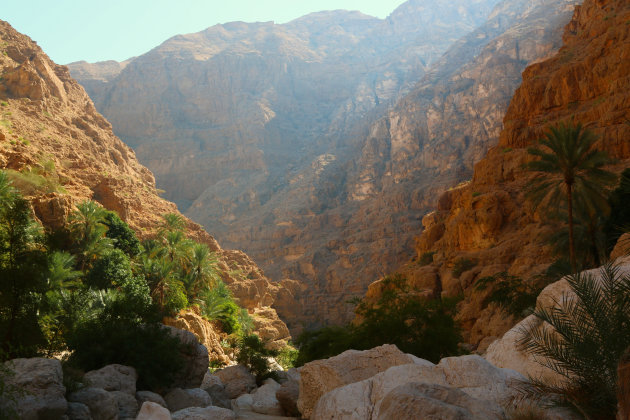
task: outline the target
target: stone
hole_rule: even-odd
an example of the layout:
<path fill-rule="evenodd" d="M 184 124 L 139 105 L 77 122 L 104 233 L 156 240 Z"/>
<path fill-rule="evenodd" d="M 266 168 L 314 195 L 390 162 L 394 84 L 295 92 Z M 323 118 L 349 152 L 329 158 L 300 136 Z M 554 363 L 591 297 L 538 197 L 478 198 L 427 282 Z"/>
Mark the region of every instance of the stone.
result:
<path fill-rule="evenodd" d="M 124 391 L 110 391 L 110 395 L 114 398 L 117 404 L 118 408 L 118 413 L 119 419 L 134 418 L 138 412 L 139 408 L 138 402 L 136 399 L 135 395 L 129 393 Z"/>
<path fill-rule="evenodd" d="M 0 409 L 13 409 L 18 414 L 20 419 L 33 420 L 44 418 L 60 418 L 67 412 L 67 402 L 65 398 L 65 388 L 63 384 L 63 375 L 60 362 L 55 359 L 35 358 L 23 359 L 15 359 L 5 362 L 4 366 L 11 373 L 3 378 L 7 389 L 13 388 L 20 390 L 15 395 L 15 401 L 0 401 Z"/>
<path fill-rule="evenodd" d="M 100 388 L 84 388 L 70 394 L 67 401 L 82 403 L 88 407 L 93 420 L 118 420 L 118 416 L 119 410 L 117 402 L 114 396 L 110 393 Z"/>
<path fill-rule="evenodd" d="M 287 415 L 292 416 L 299 416 L 300 414 L 298 408 L 297 403 L 299 396 L 299 380 L 287 379 L 276 392 L 276 398 L 284 411 Z"/>
<path fill-rule="evenodd" d="M 225 387 L 225 391 L 229 399 L 234 399 L 243 394 L 251 392 L 256 386 L 256 379 L 245 366 L 239 365 L 233 365 L 215 372 L 215 375 L 218 376 Z"/>
<path fill-rule="evenodd" d="M 164 398 L 170 411 L 172 412 L 191 407 L 206 407 L 211 405 L 212 401 L 208 393 L 200 388 L 188 389 L 175 388 L 165 395 Z"/>
<path fill-rule="evenodd" d="M 92 417 L 90 413 L 89 407 L 84 404 L 75 402 L 68 402 L 68 408 L 67 415 L 70 420 L 92 420 Z"/>
<path fill-rule="evenodd" d="M 205 346 L 199 343 L 198 339 L 192 332 L 166 325 L 164 328 L 167 328 L 171 335 L 178 338 L 184 346 L 183 347 L 181 353 L 184 359 L 184 367 L 177 373 L 172 385 L 173 387 L 186 388 L 196 388 L 200 386 L 208 370 L 209 360 L 208 351 Z"/>
<path fill-rule="evenodd" d="M 618 409 L 617 420 L 630 420 L 630 348 L 628 348 L 620 361 L 618 367 L 618 395 L 617 393 L 618 401 Z"/>
<path fill-rule="evenodd" d="M 231 400 L 228 398 L 224 385 L 215 384 L 205 388 L 204 389 L 210 396 L 213 402 L 213 405 L 224 408 L 231 409 L 232 407 Z"/>
<path fill-rule="evenodd" d="M 309 418 L 315 405 L 322 395 L 334 389 L 350 383 L 357 382 L 371 377 L 378 373 L 386 370 L 392 366 L 410 364 L 418 359 L 401 352 L 395 345 L 384 345 L 365 351 L 349 350 L 331 358 L 309 362 L 302 367 L 300 371 L 299 397 L 297 405 L 299 410 L 305 418 Z"/>
<path fill-rule="evenodd" d="M 142 405 L 140 410 L 135 420 L 171 420 L 171 415 L 169 411 L 164 407 L 154 402 L 149 401 L 145 401 Z"/>
<path fill-rule="evenodd" d="M 149 391 L 137 391 L 136 394 L 136 399 L 140 406 L 146 401 L 152 402 L 160 405 L 163 407 L 167 408 L 167 405 L 162 396 L 156 393 Z"/>
<path fill-rule="evenodd" d="M 458 389 L 472 397 L 500 407 L 512 400 L 517 394 L 513 387 L 517 381 L 526 379 L 515 371 L 497 368 L 478 355 L 443 358 L 437 366 L 429 362 L 395 366 L 370 378 L 334 389 L 322 396 L 317 403 L 310 418 L 315 419 L 332 419 L 375 418 L 386 395 L 396 387 L 411 383 L 418 382 Z"/>
<path fill-rule="evenodd" d="M 276 392 L 280 389 L 280 385 L 272 379 L 267 379 L 263 385 L 258 388 L 251 394 L 253 399 L 252 406 L 252 411 L 263 414 L 270 415 L 281 416 L 285 414 L 276 396 Z"/>
<path fill-rule="evenodd" d="M 136 391 L 136 383 L 138 375 L 133 367 L 116 364 L 112 364 L 97 370 L 86 372 L 83 379 L 87 386 L 95 388 L 101 388 L 107 391 L 122 391 L 134 395 Z"/>
<path fill-rule="evenodd" d="M 399 386 L 388 393 L 384 398 L 377 416 L 371 418 L 375 420 L 388 420 L 397 418 L 406 419 L 472 420 L 484 420 L 504 417 L 503 410 L 496 404 L 476 399 L 460 390 L 440 385 L 413 382 Z"/>
<path fill-rule="evenodd" d="M 222 386 L 224 385 L 219 376 L 215 375 L 208 370 L 205 375 L 201 385 L 200 388 L 205 389 L 210 387 L 214 385 L 218 385 Z"/>
<path fill-rule="evenodd" d="M 211 406 L 206 408 L 194 407 L 184 409 L 172 413 L 172 420 L 236 420 L 236 415 L 233 411 L 223 408 Z"/>
<path fill-rule="evenodd" d="M 252 409 L 253 402 L 253 396 L 250 394 L 243 394 L 238 397 L 232 401 L 232 406 L 234 410 L 239 411 L 248 411 Z"/>

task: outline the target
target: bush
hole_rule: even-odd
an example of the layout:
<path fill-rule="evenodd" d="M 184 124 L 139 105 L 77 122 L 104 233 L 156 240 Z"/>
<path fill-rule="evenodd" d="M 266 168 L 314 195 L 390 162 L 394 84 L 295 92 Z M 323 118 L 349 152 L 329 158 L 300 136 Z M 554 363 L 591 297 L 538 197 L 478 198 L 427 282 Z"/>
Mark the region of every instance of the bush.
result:
<path fill-rule="evenodd" d="M 491 291 L 486 297 L 483 302 L 484 307 L 493 302 L 510 314 L 519 317 L 524 317 L 529 315 L 534 309 L 536 304 L 536 300 L 543 288 L 535 282 L 525 282 L 519 277 L 508 275 L 506 271 L 494 275 L 481 278 L 475 282 L 475 290 L 482 291 L 491 286 Z"/>
<path fill-rule="evenodd" d="M 108 227 L 106 234 L 108 238 L 112 239 L 114 246 L 122 251 L 130 257 L 133 257 L 139 255 L 141 251 L 141 245 L 134 232 L 115 212 L 108 211 L 105 217 L 104 224 Z"/>
<path fill-rule="evenodd" d="M 278 356 L 278 352 L 265 348 L 265 343 L 255 334 L 243 336 L 238 342 L 237 363 L 246 366 L 256 377 L 259 382 L 267 376 L 270 372 L 269 358 Z"/>
<path fill-rule="evenodd" d="M 92 288 L 99 289 L 108 289 L 127 282 L 132 276 L 131 264 L 126 254 L 121 249 L 113 249 L 95 261 L 92 268 L 88 273 L 86 277 L 86 285 Z"/>
<path fill-rule="evenodd" d="M 299 351 L 298 355 L 295 362 L 295 366 L 301 366 L 313 360 L 325 359 L 339 354 L 349 349 L 353 348 L 354 338 L 354 331 L 352 326 L 328 326 L 313 330 L 306 330 L 300 334 L 296 341 Z"/>
<path fill-rule="evenodd" d="M 236 304 L 232 297 L 231 292 L 223 282 L 218 281 L 215 286 L 202 292 L 200 298 L 202 313 L 205 317 L 211 320 L 217 320 L 221 322 L 224 331 L 228 334 L 239 333 L 241 330 L 241 321 L 246 323 L 247 329 L 251 329 L 253 322 L 248 315 L 243 313 L 242 309 Z"/>
<path fill-rule="evenodd" d="M 615 417 L 617 402 L 617 365 L 624 352 L 630 345 L 630 275 L 622 276 L 617 268 L 607 265 L 600 270 L 602 280 L 598 281 L 592 274 L 579 273 L 568 278 L 569 285 L 576 298 L 564 294 L 557 307 L 548 309 L 540 308 L 533 312 L 535 316 L 546 323 L 525 329 L 520 343 L 524 350 L 535 355 L 542 364 L 566 379 L 560 383 L 549 384 L 532 377 L 532 385 L 523 387 L 524 396 L 544 401 L 548 399 L 557 404 L 568 405 L 576 409 L 590 419 L 611 419 Z M 544 328 L 548 323 L 553 329 Z"/>
<path fill-rule="evenodd" d="M 428 251 L 430 252 L 426 252 L 421 255 L 418 261 L 418 265 L 423 266 L 425 266 L 432 263 L 433 261 L 433 257 L 435 253 L 434 251 Z"/>
<path fill-rule="evenodd" d="M 470 259 L 464 258 L 458 258 L 454 263 L 452 273 L 455 278 L 459 278 L 462 273 L 471 269 L 477 265 L 476 261 Z"/>

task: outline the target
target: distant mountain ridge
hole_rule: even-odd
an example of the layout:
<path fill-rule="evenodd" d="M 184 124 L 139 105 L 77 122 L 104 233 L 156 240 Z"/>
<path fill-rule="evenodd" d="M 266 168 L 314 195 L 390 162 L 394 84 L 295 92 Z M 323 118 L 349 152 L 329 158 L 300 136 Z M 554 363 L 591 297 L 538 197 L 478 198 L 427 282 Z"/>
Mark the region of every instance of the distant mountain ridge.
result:
<path fill-rule="evenodd" d="M 363 294 L 371 281 L 395 269 L 410 257 L 415 236 L 421 229 L 420 218 L 434 206 L 436 195 L 471 175 L 472 166 L 498 138 L 502 115 L 527 63 L 546 56 L 560 46 L 560 28 L 569 20 L 575 0 L 434 1 L 407 1 L 383 21 L 355 12 L 327 12 L 311 14 L 283 25 L 232 23 L 213 27 L 198 33 L 174 37 L 145 55 L 135 58 L 110 81 L 94 83 L 100 64 L 93 65 L 95 77 L 90 76 L 90 65 L 69 65 L 118 134 L 156 175 L 158 184 L 190 217 L 212 230 L 223 243 L 245 248 L 274 280 L 301 280 L 303 287 L 292 283 L 291 293 L 299 304 L 283 308 L 291 326 L 344 321 L 352 317 L 346 299 Z"/>

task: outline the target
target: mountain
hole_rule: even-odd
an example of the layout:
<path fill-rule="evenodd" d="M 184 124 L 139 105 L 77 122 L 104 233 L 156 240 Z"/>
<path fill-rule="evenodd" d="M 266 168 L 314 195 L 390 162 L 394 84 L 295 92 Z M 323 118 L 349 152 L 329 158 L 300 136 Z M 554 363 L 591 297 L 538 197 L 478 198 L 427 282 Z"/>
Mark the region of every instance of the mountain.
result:
<path fill-rule="evenodd" d="M 409 0 L 383 21 L 354 12 L 337 11 L 312 14 L 284 25 L 232 23 L 213 27 L 199 33 L 174 37 L 150 52 L 128 62 L 116 75 L 112 63 L 69 65 L 118 134 L 156 175 L 159 186 L 194 220 L 212 230 L 225 245 L 244 248 L 270 276 L 287 284 L 297 305 L 286 305 L 283 315 L 291 326 L 348 321 L 353 314 L 346 300 L 364 293 L 370 282 L 395 269 L 410 258 L 423 215 L 433 208 L 436 196 L 471 175 L 473 165 L 498 138 L 503 113 L 526 65 L 553 52 L 560 44 L 560 28 L 569 20 L 575 0 L 515 0 L 453 3 L 435 0 L 429 4 Z"/>
<path fill-rule="evenodd" d="M 143 238 L 149 237 L 157 228 L 163 214 L 177 212 L 176 205 L 158 196 L 152 173 L 138 162 L 133 151 L 113 134 L 111 125 L 96 109 L 83 88 L 71 77 L 67 67 L 56 64 L 29 38 L 17 32 L 5 21 L 0 22 L 0 168 L 18 171 L 24 175 L 20 191 L 30 200 L 36 217 L 47 227 L 61 227 L 78 202 L 88 199 L 95 200 L 108 209 L 114 210 Z M 249 309 L 261 330 L 267 327 L 268 339 L 285 340 L 289 337 L 287 328 L 271 307 L 277 294 L 282 293 L 279 285 L 271 284 L 249 257 L 242 252 L 222 249 L 214 239 L 194 222 L 187 220 L 187 228 L 189 236 L 208 245 L 220 258 L 219 266 L 225 273 L 224 280 L 233 291 L 241 305 Z"/>
<path fill-rule="evenodd" d="M 433 252 L 432 263 L 422 267 L 412 262 L 402 270 L 416 287 L 451 296 L 464 292 L 466 297 L 460 305 L 459 315 L 471 343 L 482 347 L 511 327 L 515 320 L 492 307 L 484 308 L 482 296 L 473 292 L 472 286 L 477 279 L 504 271 L 527 280 L 545 271 L 554 258 L 550 248 L 545 243 L 545 235 L 559 226 L 544 225 L 542 216 L 525 197 L 527 186 L 534 175 L 523 168 L 523 164 L 533 159 L 526 149 L 535 144 L 549 126 L 572 119 L 596 133 L 599 138 L 596 147 L 607 152 L 617 162 L 608 169 L 619 172 L 630 165 L 630 60 L 630 4 L 621 0 L 589 1 L 576 8 L 571 20 L 564 29 L 562 48 L 549 59 L 532 64 L 523 72 L 523 81 L 511 100 L 504 119 L 498 142 L 475 166 L 471 182 L 445 192 L 437 201 L 437 210 L 423 218 L 424 231 L 416 243 L 417 258 L 428 252 Z M 475 262 L 457 278 L 453 273 L 454 263 L 462 258 Z M 379 289 L 377 284 L 370 287 L 373 293 Z"/>

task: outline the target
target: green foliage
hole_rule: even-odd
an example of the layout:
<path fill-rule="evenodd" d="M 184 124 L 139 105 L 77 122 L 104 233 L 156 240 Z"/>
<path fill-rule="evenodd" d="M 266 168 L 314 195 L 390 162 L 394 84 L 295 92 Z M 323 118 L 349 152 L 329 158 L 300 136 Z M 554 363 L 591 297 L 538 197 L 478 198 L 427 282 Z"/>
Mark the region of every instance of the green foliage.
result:
<path fill-rule="evenodd" d="M 543 148 L 529 148 L 527 152 L 540 159 L 527 163 L 528 170 L 540 173 L 532 182 L 527 194 L 536 207 L 542 205 L 554 216 L 566 203 L 568 227 L 569 258 L 575 272 L 577 268 L 574 235 L 574 206 L 580 206 L 585 220 L 594 219 L 597 215 L 608 212 L 607 193 L 606 187 L 615 182 L 615 175 L 601 168 L 610 162 L 605 152 L 592 149 L 597 139 L 592 132 L 578 124 L 562 122 L 546 131 L 544 138 L 538 141 Z"/>
<path fill-rule="evenodd" d="M 524 317 L 530 314 L 535 308 L 537 296 L 542 291 L 543 287 L 535 282 L 526 282 L 522 279 L 518 277 L 509 275 L 505 271 L 494 275 L 481 278 L 475 282 L 475 290 L 482 291 L 490 287 L 490 292 L 483 301 L 484 306 L 494 303 L 510 314 L 519 317 Z"/>
<path fill-rule="evenodd" d="M 248 316 L 244 317 L 242 311 L 234 301 L 231 292 L 222 281 L 217 281 L 215 287 L 206 290 L 201 293 L 199 301 L 201 305 L 202 314 L 207 318 L 211 320 L 217 320 L 221 322 L 224 331 L 229 334 L 241 332 L 241 324 L 238 319 L 247 320 Z"/>
<path fill-rule="evenodd" d="M 459 278 L 462 273 L 471 269 L 477 265 L 477 262 L 471 259 L 465 258 L 459 258 L 455 261 L 452 269 L 452 273 L 455 278 Z"/>
<path fill-rule="evenodd" d="M 107 229 L 104 223 L 107 211 L 95 202 L 91 201 L 86 201 L 77 205 L 77 210 L 71 214 L 69 219 L 71 236 L 74 242 L 74 247 L 73 252 L 78 258 L 79 267 L 82 272 L 90 269 L 95 260 L 112 248 L 112 241 L 104 235 Z"/>
<path fill-rule="evenodd" d="M 357 325 L 325 327 L 315 331 L 305 331 L 296 341 L 300 351 L 296 364 L 300 365 L 312 360 L 333 356 L 351 348 L 361 350 L 368 349 L 384 344 L 394 344 L 402 351 L 436 362 L 443 357 L 459 354 L 458 344 L 461 340 L 460 328 L 454 320 L 456 299 L 428 299 L 418 295 L 416 291 L 409 289 L 404 278 L 399 275 L 386 277 L 383 281 L 383 288 L 380 298 L 375 302 L 365 300 L 359 301 L 355 310 L 360 321 Z"/>
<path fill-rule="evenodd" d="M 142 250 L 140 243 L 134 232 L 115 212 L 109 211 L 105 215 L 103 223 L 107 228 L 106 237 L 111 239 L 115 248 L 118 248 L 131 258 L 137 256 Z"/>
<path fill-rule="evenodd" d="M 433 261 L 433 257 L 436 253 L 433 251 L 430 251 L 423 253 L 420 257 L 418 261 L 418 265 L 423 266 L 425 266 L 432 263 Z"/>
<path fill-rule="evenodd" d="M 278 364 L 285 370 L 296 367 L 297 360 L 299 355 L 299 350 L 292 346 L 288 345 L 280 350 L 275 358 Z"/>
<path fill-rule="evenodd" d="M 121 249 L 112 249 L 95 261 L 93 266 L 87 274 L 85 280 L 87 286 L 96 289 L 108 289 L 123 284 L 133 276 L 130 262 L 126 254 Z"/>
<path fill-rule="evenodd" d="M 533 377 L 531 387 L 523 386 L 524 396 L 541 400 L 550 399 L 555 403 L 572 406 L 590 419 L 610 419 L 616 417 L 617 365 L 624 352 L 630 345 L 630 275 L 621 275 L 617 267 L 606 265 L 600 269 L 601 282 L 590 273 L 580 273 L 567 278 L 575 298 L 566 293 L 554 308 L 538 308 L 533 314 L 547 324 L 533 325 L 524 331 L 520 344 L 526 351 L 535 355 L 540 363 L 565 378 L 565 382 L 552 384 Z"/>
<path fill-rule="evenodd" d="M 44 160 L 38 166 L 30 167 L 26 167 L 19 171 L 9 169 L 5 170 L 6 173 L 11 180 L 16 189 L 20 191 L 23 195 L 32 195 L 42 193 L 61 192 L 65 191 L 61 185 L 61 181 L 54 164 L 53 160 Z M 23 144 L 28 145 L 28 140 L 20 139 Z"/>
<path fill-rule="evenodd" d="M 611 193 L 609 197 L 610 215 L 605 222 L 604 230 L 606 234 L 607 246 L 608 251 L 612 250 L 619 237 L 626 232 L 630 232 L 630 205 L 627 204 L 630 203 L 630 168 L 623 171 L 621 175 L 618 187 Z"/>
<path fill-rule="evenodd" d="M 238 342 L 237 363 L 246 366 L 256 377 L 259 382 L 261 380 L 270 373 L 270 369 L 269 358 L 276 357 L 278 353 L 275 351 L 265 348 L 265 343 L 255 334 L 243 336 Z"/>

